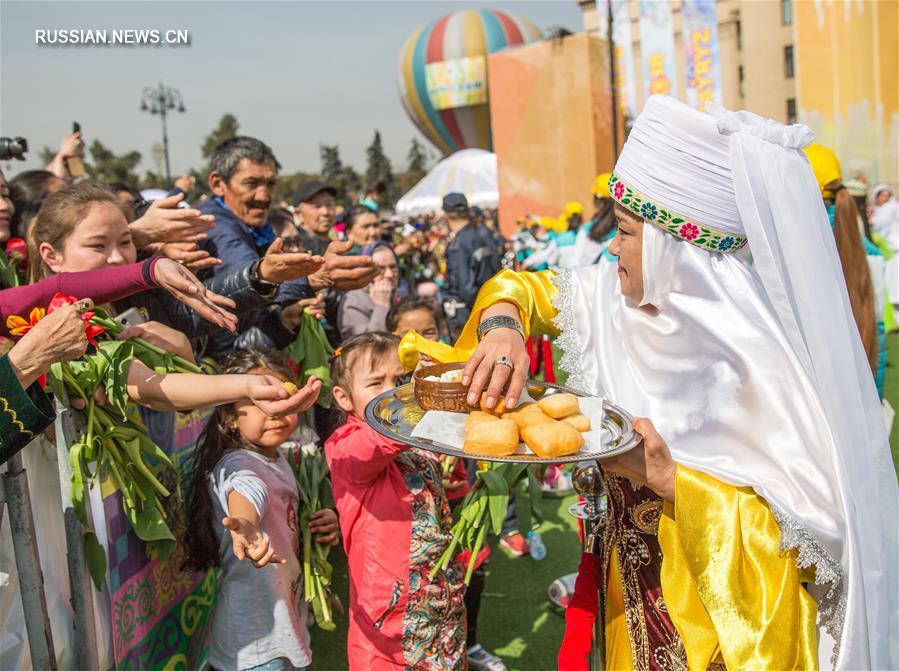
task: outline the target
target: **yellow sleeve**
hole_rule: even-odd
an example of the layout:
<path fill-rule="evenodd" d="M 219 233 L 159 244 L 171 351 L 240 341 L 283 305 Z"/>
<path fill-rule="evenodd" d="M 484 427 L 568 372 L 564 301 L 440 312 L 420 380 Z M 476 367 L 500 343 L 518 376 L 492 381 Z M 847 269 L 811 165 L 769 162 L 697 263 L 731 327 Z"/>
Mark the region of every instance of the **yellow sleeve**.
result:
<path fill-rule="evenodd" d="M 780 549 L 780 529 L 767 503 L 750 488 L 727 485 L 710 476 L 682 466 L 677 466 L 675 504 L 666 503 L 659 527 L 658 536 L 663 556 L 661 575 L 662 591 L 671 620 L 684 642 L 689 669 L 705 669 L 713 661 L 723 661 L 727 669 L 818 669 L 816 629 L 817 604 L 800 583 L 812 577 L 796 568 L 797 550 L 785 552 Z"/>
<path fill-rule="evenodd" d="M 402 339 L 399 350 L 401 362 L 408 371 L 414 368 L 418 360 L 418 354 L 422 353 L 441 363 L 467 361 L 477 346 L 477 329 L 482 311 L 495 303 L 503 301 L 514 303 L 519 309 L 526 337 L 539 333 L 558 334 L 552 322 L 557 313 L 552 302 L 557 290 L 552 281 L 556 273 L 549 270 L 536 273 L 503 270 L 485 283 L 481 288 L 469 319 L 454 347 L 444 344 L 426 340 L 414 331 L 408 332 Z"/>

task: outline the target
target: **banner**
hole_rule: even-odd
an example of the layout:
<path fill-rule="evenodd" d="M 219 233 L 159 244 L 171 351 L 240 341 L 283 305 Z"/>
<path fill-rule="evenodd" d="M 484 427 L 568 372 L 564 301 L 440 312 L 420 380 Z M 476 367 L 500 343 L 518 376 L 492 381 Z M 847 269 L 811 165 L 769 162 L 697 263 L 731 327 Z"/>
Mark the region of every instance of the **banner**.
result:
<path fill-rule="evenodd" d="M 639 0 L 640 45 L 643 62 L 643 84 L 646 97 L 655 94 L 660 94 L 678 96 L 671 3 L 654 0 Z"/>
<path fill-rule="evenodd" d="M 216 597 L 217 573 L 215 569 L 202 573 L 183 572 L 179 566 L 185 558 L 183 545 L 179 545 L 169 558 L 149 557 L 144 543 L 133 532 L 123 513 L 121 495 L 108 479 L 102 485 L 102 500 L 94 518 L 105 517 L 106 552 L 108 560 L 107 585 L 109 589 L 113 649 L 116 671 L 164 671 L 200 668 L 206 656 L 208 632 Z M 139 408 L 143 420 L 152 439 L 169 454 L 181 474 L 186 473 L 198 438 L 208 418 L 209 411 L 194 411 L 190 413 L 165 413 Z M 167 486 L 174 487 L 179 483 L 167 482 Z"/>
<path fill-rule="evenodd" d="M 618 98 L 619 108 L 625 118 L 626 125 L 632 124 L 636 116 L 636 90 L 634 77 L 633 51 L 629 5 L 629 0 L 606 0 L 597 5 L 601 13 L 599 20 L 601 37 L 605 37 L 607 32 L 608 14 L 608 2 L 611 1 L 613 39 L 615 58 L 615 78 Z"/>
<path fill-rule="evenodd" d="M 429 63 L 425 66 L 426 89 L 433 108 L 438 111 L 442 110 L 483 104 L 487 103 L 486 68 L 484 56 L 476 56 Z"/>
<path fill-rule="evenodd" d="M 706 103 L 723 103 L 717 25 L 716 0 L 683 0 L 682 9 L 682 32 L 685 55 L 686 69 L 687 103 L 703 111 Z"/>

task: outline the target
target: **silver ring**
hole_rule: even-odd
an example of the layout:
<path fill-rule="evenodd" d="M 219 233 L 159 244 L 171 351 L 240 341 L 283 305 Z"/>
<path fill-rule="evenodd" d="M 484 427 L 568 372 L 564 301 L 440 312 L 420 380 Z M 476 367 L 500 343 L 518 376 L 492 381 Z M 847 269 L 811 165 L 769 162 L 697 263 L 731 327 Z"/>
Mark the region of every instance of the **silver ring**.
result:
<path fill-rule="evenodd" d="M 494 366 L 507 366 L 511 369 L 514 369 L 514 363 L 510 358 L 506 356 L 502 356 L 495 362 Z"/>

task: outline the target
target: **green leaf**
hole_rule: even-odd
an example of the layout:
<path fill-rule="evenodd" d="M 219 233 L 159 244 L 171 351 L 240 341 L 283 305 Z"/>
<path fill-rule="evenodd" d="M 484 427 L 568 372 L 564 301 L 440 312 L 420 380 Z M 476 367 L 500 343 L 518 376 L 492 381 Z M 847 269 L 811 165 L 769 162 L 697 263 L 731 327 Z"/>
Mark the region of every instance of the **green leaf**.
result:
<path fill-rule="evenodd" d="M 495 535 L 500 535 L 508 512 L 509 495 L 507 493 L 503 495 L 489 495 L 489 501 L 490 519 L 492 523 L 492 530 Z"/>
<path fill-rule="evenodd" d="M 155 506 L 155 498 L 151 497 L 140 503 L 135 511 L 135 515 L 132 521 L 132 525 L 137 536 L 143 540 L 147 541 L 170 540 L 174 542 L 175 538 L 161 514 Z"/>
<path fill-rule="evenodd" d="M 516 494 L 516 510 L 518 521 L 518 529 L 525 537 L 532 528 L 532 503 L 529 485 L 523 482 L 517 489 Z"/>
<path fill-rule="evenodd" d="M 102 591 L 105 579 L 107 564 L 105 552 L 93 531 L 87 530 L 83 535 L 86 562 L 92 579 L 97 590 Z"/>

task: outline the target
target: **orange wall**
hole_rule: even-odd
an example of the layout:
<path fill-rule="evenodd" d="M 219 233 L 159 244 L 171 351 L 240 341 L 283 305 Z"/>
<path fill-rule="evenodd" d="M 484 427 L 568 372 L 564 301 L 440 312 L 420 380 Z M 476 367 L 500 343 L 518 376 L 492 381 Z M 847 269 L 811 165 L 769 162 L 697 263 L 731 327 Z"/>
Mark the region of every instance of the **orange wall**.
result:
<path fill-rule="evenodd" d="M 608 52 L 606 43 L 591 35 L 581 34 L 558 40 L 549 40 L 492 54 L 488 61 L 488 82 L 494 150 L 497 155 L 500 196 L 500 217 L 505 235 L 512 235 L 518 217 L 532 215 L 559 216 L 566 202 L 577 201 L 584 205 L 587 217 L 592 216 L 592 189 L 596 175 L 611 170 L 615 159 L 612 143 L 611 108 L 608 81 Z M 619 132 L 619 144 L 623 143 L 623 135 Z"/>

